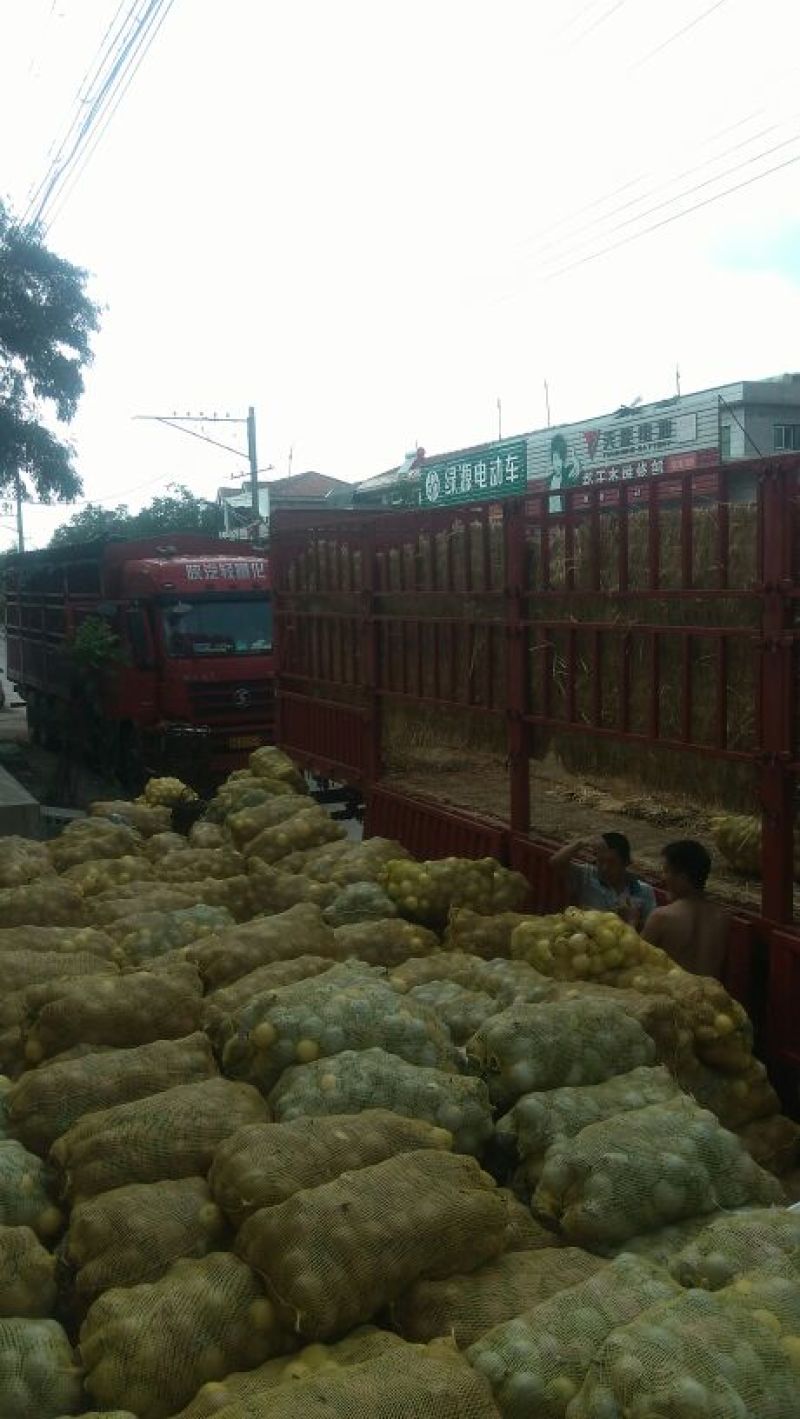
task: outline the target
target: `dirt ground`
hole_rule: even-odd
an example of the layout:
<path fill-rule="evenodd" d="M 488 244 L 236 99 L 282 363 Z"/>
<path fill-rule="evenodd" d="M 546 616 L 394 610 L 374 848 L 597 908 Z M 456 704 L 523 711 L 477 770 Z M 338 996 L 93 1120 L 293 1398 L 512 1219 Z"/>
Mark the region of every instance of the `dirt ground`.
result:
<path fill-rule="evenodd" d="M 631 839 L 636 865 L 647 875 L 659 876 L 663 843 L 678 837 L 693 837 L 703 842 L 712 854 L 713 876 L 709 886 L 713 893 L 751 909 L 760 909 L 760 880 L 747 880 L 732 869 L 714 846 L 708 818 L 698 807 L 664 796 L 656 799 L 629 782 L 575 778 L 552 757 L 542 762 L 531 762 L 531 834 L 564 842 L 606 831 L 620 831 Z M 415 795 L 505 822 L 508 818 L 508 776 L 504 763 L 493 755 L 470 752 L 468 760 L 434 751 L 415 751 L 413 761 L 390 775 L 386 783 Z M 800 921 L 800 885 L 795 888 L 795 919 Z"/>

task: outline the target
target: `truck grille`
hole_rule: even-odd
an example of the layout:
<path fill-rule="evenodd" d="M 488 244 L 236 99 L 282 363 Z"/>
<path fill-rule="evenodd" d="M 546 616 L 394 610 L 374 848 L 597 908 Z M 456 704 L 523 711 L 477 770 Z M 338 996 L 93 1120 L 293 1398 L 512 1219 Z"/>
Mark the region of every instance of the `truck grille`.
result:
<path fill-rule="evenodd" d="M 272 713 L 274 702 L 274 683 L 272 679 L 222 682 L 189 682 L 187 686 L 193 713 L 197 717 L 211 720 L 256 721 Z"/>

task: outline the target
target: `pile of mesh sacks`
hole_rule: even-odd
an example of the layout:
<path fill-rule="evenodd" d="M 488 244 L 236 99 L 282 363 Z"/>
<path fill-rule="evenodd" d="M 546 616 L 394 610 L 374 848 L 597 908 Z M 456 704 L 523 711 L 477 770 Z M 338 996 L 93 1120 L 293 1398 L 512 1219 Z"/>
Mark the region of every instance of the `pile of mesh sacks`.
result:
<path fill-rule="evenodd" d="M 193 790 L 174 779 L 151 780 L 139 801 L 103 801 L 47 844 L 0 839 L 0 1415 L 5 1419 L 259 1419 L 493 1419 L 796 1419 L 800 1412 L 800 1216 L 787 1209 L 780 1176 L 797 1164 L 798 1138 L 752 1051 L 751 1022 L 717 982 L 686 975 L 615 918 L 601 913 L 527 914 L 527 883 L 492 860 L 415 861 L 398 843 L 376 837 L 355 844 L 309 796 L 301 773 L 277 750 L 264 748 L 224 783 L 187 834 L 176 830 Z"/>

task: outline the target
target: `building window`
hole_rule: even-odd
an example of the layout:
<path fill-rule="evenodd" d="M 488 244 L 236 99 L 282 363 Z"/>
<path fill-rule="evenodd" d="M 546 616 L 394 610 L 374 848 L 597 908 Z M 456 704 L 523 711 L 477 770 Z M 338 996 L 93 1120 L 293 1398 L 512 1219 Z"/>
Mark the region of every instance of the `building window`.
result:
<path fill-rule="evenodd" d="M 800 451 L 800 424 L 779 424 L 774 426 L 774 435 L 773 446 L 775 451 Z"/>
<path fill-rule="evenodd" d="M 729 460 L 731 457 L 731 425 L 723 425 L 720 429 L 720 456 L 722 460 Z"/>
<path fill-rule="evenodd" d="M 659 442 L 670 442 L 673 436 L 673 420 L 668 418 L 659 420 L 658 425 L 658 433 L 657 437 Z"/>

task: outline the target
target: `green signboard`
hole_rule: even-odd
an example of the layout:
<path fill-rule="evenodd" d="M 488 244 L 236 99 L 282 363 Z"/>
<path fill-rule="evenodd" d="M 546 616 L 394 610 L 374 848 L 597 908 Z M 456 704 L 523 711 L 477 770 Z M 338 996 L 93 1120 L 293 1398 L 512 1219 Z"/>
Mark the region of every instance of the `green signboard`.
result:
<path fill-rule="evenodd" d="M 420 501 L 423 506 L 434 506 L 494 499 L 524 493 L 527 481 L 527 446 L 524 440 L 486 446 L 476 451 L 460 453 L 423 469 L 420 486 Z"/>

